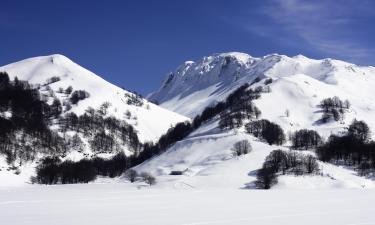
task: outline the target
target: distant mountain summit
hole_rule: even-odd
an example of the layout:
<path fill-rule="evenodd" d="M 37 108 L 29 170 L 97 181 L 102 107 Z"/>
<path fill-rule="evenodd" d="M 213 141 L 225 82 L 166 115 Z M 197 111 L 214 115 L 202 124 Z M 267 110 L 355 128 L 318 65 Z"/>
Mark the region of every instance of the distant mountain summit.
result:
<path fill-rule="evenodd" d="M 358 94 L 360 98 L 371 98 L 375 93 L 371 86 L 375 84 L 375 67 L 363 67 L 350 63 L 332 59 L 327 59 L 317 60 L 308 58 L 302 55 L 290 57 L 284 55 L 272 54 L 257 58 L 244 53 L 232 52 L 228 52 L 204 57 L 196 62 L 188 61 L 179 66 L 174 72 L 169 73 L 159 89 L 148 95 L 148 99 L 159 102 L 161 106 L 186 116 L 193 117 L 198 114 L 206 107 L 224 99 L 237 88 L 245 83 L 254 84 L 259 81 L 271 78 L 276 82 L 292 81 L 298 79 L 296 75 L 304 76 L 309 80 L 325 87 L 334 95 L 341 93 L 351 96 Z"/>

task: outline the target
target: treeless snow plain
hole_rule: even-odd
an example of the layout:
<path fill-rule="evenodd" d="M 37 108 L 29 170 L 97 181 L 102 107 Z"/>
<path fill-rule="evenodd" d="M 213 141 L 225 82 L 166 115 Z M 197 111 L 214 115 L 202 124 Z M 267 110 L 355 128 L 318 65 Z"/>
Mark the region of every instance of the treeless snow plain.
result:
<path fill-rule="evenodd" d="M 94 183 L 90 184 L 41 186 L 37 185 L 0 189 L 0 216 L 2 225 L 56 225 L 95 224 L 158 225 L 200 225 L 219 224 L 242 225 L 256 224 L 263 225 L 291 225 L 295 224 L 318 225 L 365 225 L 375 224 L 375 207 L 373 203 L 375 199 L 375 189 L 335 189 L 313 190 L 267 190 L 227 189 L 181 190 L 150 188 L 146 187 L 139 189 L 126 183 Z"/>

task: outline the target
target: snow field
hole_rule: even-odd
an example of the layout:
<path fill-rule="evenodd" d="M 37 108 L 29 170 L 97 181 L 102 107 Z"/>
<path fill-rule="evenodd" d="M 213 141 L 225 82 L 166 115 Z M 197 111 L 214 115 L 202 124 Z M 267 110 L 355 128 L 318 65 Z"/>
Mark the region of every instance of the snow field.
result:
<path fill-rule="evenodd" d="M 253 224 L 262 225 L 272 225 L 276 224 L 285 225 L 303 224 L 310 225 L 330 225 L 334 224 L 347 225 L 368 225 L 375 224 L 374 220 L 375 210 L 371 200 L 375 198 L 375 190 L 362 189 L 328 190 L 311 190 L 307 191 L 295 190 L 272 190 L 268 191 L 254 190 L 166 190 L 145 188 L 139 190 L 127 183 L 106 183 L 106 184 L 35 186 L 0 190 L 0 216 L 2 225 L 45 225 L 49 224 L 62 225 L 96 224 L 159 225 L 213 225 L 220 224 L 243 225 Z"/>

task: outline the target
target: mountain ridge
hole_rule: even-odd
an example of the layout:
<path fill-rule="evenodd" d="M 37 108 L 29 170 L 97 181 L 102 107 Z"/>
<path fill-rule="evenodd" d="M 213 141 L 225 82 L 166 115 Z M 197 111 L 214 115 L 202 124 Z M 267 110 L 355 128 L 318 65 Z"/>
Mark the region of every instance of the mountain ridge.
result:
<path fill-rule="evenodd" d="M 336 84 L 338 81 L 337 75 L 342 74 L 346 76 L 351 74 L 366 75 L 375 74 L 375 68 L 371 66 L 365 67 L 342 61 L 328 58 L 320 60 L 310 59 L 302 55 L 291 57 L 285 55 L 271 54 L 259 58 L 253 57 L 245 53 L 230 52 L 228 53 L 219 53 L 204 57 L 196 62 L 190 61 L 181 65 L 173 72 L 168 74 L 160 88 L 156 91 L 149 94 L 148 99 L 159 102 L 161 106 L 189 117 L 193 117 L 203 110 L 206 106 L 214 104 L 217 99 L 223 100 L 227 95 L 242 84 L 247 83 L 251 83 L 258 79 L 270 78 L 277 79 L 282 77 L 286 77 L 298 74 L 304 74 L 327 84 Z M 194 107 L 189 108 L 185 106 L 192 103 Z M 194 99 L 201 102 L 197 104 L 193 104 Z M 209 96 L 215 95 L 214 99 Z M 199 105 L 199 109 L 195 108 Z"/>

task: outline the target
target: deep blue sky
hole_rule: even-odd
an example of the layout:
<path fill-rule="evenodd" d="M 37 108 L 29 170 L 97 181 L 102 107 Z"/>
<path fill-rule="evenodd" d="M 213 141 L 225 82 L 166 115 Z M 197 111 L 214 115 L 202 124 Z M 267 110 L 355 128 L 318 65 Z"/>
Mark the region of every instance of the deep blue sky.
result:
<path fill-rule="evenodd" d="M 173 70 L 186 60 L 195 60 L 215 52 L 240 51 L 255 56 L 260 56 L 271 53 L 277 53 L 289 55 L 303 54 L 309 57 L 320 58 L 328 57 L 341 59 L 364 65 L 375 65 L 375 1 L 367 0 L 306 1 L 300 0 L 205 0 L 167 0 L 99 1 L 89 0 L 85 1 L 73 0 L 56 1 L 32 0 L 0 0 L 0 66 L 29 57 L 59 53 L 65 55 L 74 61 L 117 85 L 146 94 L 158 88 L 166 73 Z"/>

